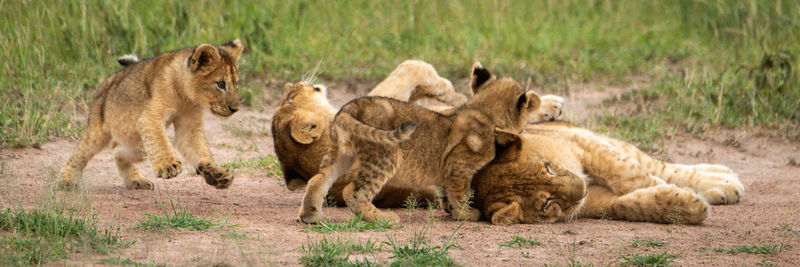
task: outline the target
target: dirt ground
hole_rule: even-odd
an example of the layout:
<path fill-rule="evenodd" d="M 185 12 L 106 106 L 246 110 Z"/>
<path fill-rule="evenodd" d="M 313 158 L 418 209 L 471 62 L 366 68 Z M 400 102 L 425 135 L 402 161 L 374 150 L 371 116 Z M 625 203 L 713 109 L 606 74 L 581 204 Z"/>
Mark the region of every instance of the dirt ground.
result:
<path fill-rule="evenodd" d="M 280 180 L 260 169 L 243 169 L 238 171 L 233 185 L 228 190 L 217 190 L 207 185 L 202 178 L 187 170 L 177 177 L 169 180 L 150 178 L 157 184 L 154 191 L 127 191 L 118 175 L 109 150 L 102 151 L 88 165 L 83 174 L 81 190 L 74 192 L 55 191 L 51 186 L 57 171 L 76 145 L 76 140 L 61 139 L 36 148 L 0 150 L 0 158 L 5 166 L 0 187 L 0 204 L 4 208 L 32 208 L 52 197 L 66 199 L 65 203 L 90 206 L 101 228 L 116 226 L 125 240 L 137 240 L 135 244 L 118 252 L 118 256 L 140 262 L 174 265 L 299 265 L 300 245 L 324 238 L 350 238 L 362 243 L 369 239 L 385 241 L 390 237 L 402 242 L 426 229 L 431 243 L 439 244 L 459 226 L 442 211 L 397 209 L 403 228 L 381 232 L 340 233 L 326 234 L 302 231 L 305 226 L 295 221 L 303 192 L 290 192 L 280 184 Z M 711 131 L 698 137 L 680 133 L 665 139 L 663 153 L 659 158 L 684 164 L 705 163 L 725 164 L 738 172 L 746 188 L 746 194 L 738 205 L 712 206 L 710 215 L 702 225 L 694 226 L 583 219 L 565 223 L 504 226 L 493 226 L 485 222 L 468 222 L 455 232 L 453 242 L 461 246 L 448 251 L 458 263 L 469 266 L 565 265 L 570 262 L 617 265 L 624 255 L 668 252 L 681 255 L 673 264 L 684 266 L 712 265 L 716 266 L 749 265 L 774 263 L 780 266 L 800 265 L 800 207 L 800 167 L 788 163 L 790 158 L 800 159 L 800 144 L 754 131 L 739 129 Z M 207 115 L 205 130 L 212 152 L 218 163 L 261 156 L 273 153 L 272 137 L 268 135 L 273 108 L 268 106 L 261 110 L 245 109 L 226 120 Z M 227 219 L 227 225 L 235 226 L 206 231 L 171 230 L 160 232 L 131 228 L 145 218 L 145 213 L 164 214 L 157 201 L 178 201 L 192 214 L 215 220 Z M 601 100 L 626 91 L 622 89 L 597 87 L 575 92 L 567 96 L 566 119 L 584 124 L 591 112 L 599 112 Z M 785 251 L 772 255 L 715 253 L 710 249 L 781 243 L 786 245 Z M 62 265 L 94 264 L 110 256 L 73 254 L 70 258 L 53 264 Z M 538 238 L 542 245 L 525 248 L 499 247 L 515 235 Z M 356 95 L 341 86 L 330 88 L 332 103 L 339 106 Z M 325 208 L 329 221 L 344 222 L 352 216 L 346 208 Z M 662 241 L 663 248 L 635 247 L 631 246 L 633 239 Z M 383 252 L 361 257 L 380 262 L 388 260 L 390 253 Z M 140 163 L 139 167 L 144 177 L 155 177 L 149 163 Z M 224 237 L 231 230 L 248 235 L 250 239 L 235 239 Z M 234 133 L 241 128 L 250 129 L 255 135 L 245 137 Z"/>

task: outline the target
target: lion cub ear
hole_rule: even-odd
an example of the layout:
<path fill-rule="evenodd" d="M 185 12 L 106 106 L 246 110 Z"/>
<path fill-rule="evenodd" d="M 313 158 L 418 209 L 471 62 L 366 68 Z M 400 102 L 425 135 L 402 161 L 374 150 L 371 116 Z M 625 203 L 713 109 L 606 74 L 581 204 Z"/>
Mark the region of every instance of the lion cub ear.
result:
<path fill-rule="evenodd" d="M 308 112 L 298 111 L 291 120 L 290 133 L 291 136 L 294 141 L 301 144 L 309 144 L 313 142 L 321 136 L 324 128 L 320 117 Z"/>
<path fill-rule="evenodd" d="M 532 91 L 528 91 L 528 92 L 521 94 L 517 102 L 517 108 L 520 113 L 527 114 L 537 111 L 541 103 L 540 97 L 536 93 Z"/>
<path fill-rule="evenodd" d="M 215 69 L 219 63 L 221 59 L 216 47 L 209 44 L 202 44 L 195 48 L 192 55 L 189 60 L 189 66 L 191 71 L 199 74 L 204 75 L 209 73 Z"/>
<path fill-rule="evenodd" d="M 521 152 L 522 143 L 521 145 L 521 136 L 514 132 L 499 128 L 495 128 L 495 141 L 496 149 L 494 162 L 499 163 L 510 162 L 516 160 Z"/>
<path fill-rule="evenodd" d="M 496 78 L 496 76 L 490 73 L 487 69 L 482 66 L 480 62 L 475 62 L 472 67 L 471 74 L 470 87 L 474 93 L 472 94 L 476 94 L 480 91 L 483 90 L 488 83 Z"/>
<path fill-rule="evenodd" d="M 243 50 L 243 45 L 239 38 L 236 39 L 228 42 L 221 45 L 221 48 L 225 50 L 228 53 L 234 58 L 234 61 L 238 61 L 239 58 Z"/>
<path fill-rule="evenodd" d="M 287 82 L 284 86 L 283 90 L 281 94 L 280 101 L 279 105 L 290 104 L 292 104 L 292 100 L 290 99 L 289 98 L 289 94 L 292 90 L 294 86 L 294 84 L 293 83 Z"/>

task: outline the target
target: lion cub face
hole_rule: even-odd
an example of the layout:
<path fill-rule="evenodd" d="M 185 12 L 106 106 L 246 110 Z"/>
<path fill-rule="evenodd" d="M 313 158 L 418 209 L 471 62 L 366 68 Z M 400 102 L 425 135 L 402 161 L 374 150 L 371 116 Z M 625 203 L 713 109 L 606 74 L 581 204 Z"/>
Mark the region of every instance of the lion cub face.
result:
<path fill-rule="evenodd" d="M 478 172 L 473 183 L 477 204 L 481 206 L 482 212 L 494 224 L 535 223 L 550 223 L 576 216 L 582 206 L 587 190 L 585 182 L 581 177 L 565 169 L 553 164 L 533 151 L 530 147 L 534 145 L 527 142 L 523 136 L 517 135 L 510 146 L 498 153 L 494 161 Z"/>
<path fill-rule="evenodd" d="M 236 62 L 241 54 L 243 47 L 241 40 L 237 39 L 217 47 L 207 44 L 203 44 L 195 48 L 189 60 L 189 69 L 191 73 L 187 95 L 194 102 L 209 108 L 212 113 L 219 116 L 226 117 L 230 116 L 239 110 L 239 96 L 237 92 L 238 82 L 238 69 Z"/>

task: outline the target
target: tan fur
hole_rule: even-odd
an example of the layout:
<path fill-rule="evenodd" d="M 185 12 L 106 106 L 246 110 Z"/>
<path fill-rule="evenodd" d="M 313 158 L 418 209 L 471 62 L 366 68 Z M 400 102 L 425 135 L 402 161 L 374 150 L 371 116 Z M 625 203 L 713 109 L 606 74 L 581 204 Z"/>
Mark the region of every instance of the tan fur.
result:
<path fill-rule="evenodd" d="M 142 177 L 133 164 L 148 158 L 159 178 L 169 179 L 181 173 L 183 164 L 175 155 L 166 134 L 166 127 L 175 126 L 175 145 L 189 164 L 195 167 L 198 174 L 202 174 L 208 184 L 220 189 L 229 187 L 234 178 L 230 173 L 214 164 L 204 136 L 202 116 L 205 109 L 210 109 L 214 115 L 229 117 L 239 109 L 237 89 L 238 78 L 236 62 L 244 48 L 238 39 L 219 46 L 204 44 L 163 54 L 151 59 L 142 61 L 128 58 L 120 61 L 125 68 L 102 81 L 98 88 L 90 109 L 88 124 L 77 148 L 64 165 L 60 173 L 59 184 L 65 188 L 73 187 L 88 161 L 97 153 L 111 144 L 116 165 L 128 189 L 153 189 L 152 182 Z M 225 82 L 224 89 L 219 88 L 220 82 Z"/>
<path fill-rule="evenodd" d="M 404 188 L 418 188 L 431 185 L 438 185 L 444 188 L 447 200 L 445 207 L 456 220 L 478 220 L 480 212 L 466 205 L 471 180 L 476 171 L 493 159 L 496 146 L 503 146 L 502 137 L 510 133 L 499 129 L 507 129 L 514 133 L 520 131 L 527 120 L 528 114 L 539 107 L 539 96 L 532 92 L 525 92 L 519 84 L 511 79 L 497 79 L 477 62 L 473 67 L 471 87 L 475 94 L 468 102 L 449 115 L 443 115 L 409 103 L 382 97 L 364 97 L 351 101 L 342 108 L 335 118 L 331 130 L 331 144 L 321 163 L 319 173 L 309 181 L 299 215 L 302 221 L 312 223 L 322 219 L 321 207 L 323 199 L 332 185 L 339 180 L 347 183 L 343 190 L 343 196 L 348 207 L 367 221 L 397 221 L 398 217 L 392 213 L 379 211 L 371 202 L 387 181 L 393 186 Z"/>
<path fill-rule="evenodd" d="M 318 170 L 319 164 L 328 147 L 329 139 L 329 126 L 336 112 L 326 99 L 326 88 L 302 82 L 294 84 L 287 84 L 282 94 L 280 104 L 273 115 L 272 128 L 275 150 L 281 164 L 287 188 L 291 190 L 304 189 L 307 182 Z M 385 79 L 372 90 L 368 95 L 382 95 L 406 101 L 429 97 L 457 105 L 467 101 L 463 95 L 454 92 L 452 85 L 449 81 L 439 76 L 430 64 L 417 60 L 407 60 L 402 63 Z M 434 201 L 435 189 L 430 187 L 421 189 L 417 188 L 412 190 L 387 186 L 375 198 L 373 202 L 379 207 L 400 207 L 411 193 L 430 201 Z M 330 191 L 337 205 L 345 205 L 341 193 L 343 183 L 336 183 Z"/>
<path fill-rule="evenodd" d="M 529 116 L 529 123 L 534 123 L 544 121 L 553 121 L 560 118 L 562 111 L 564 99 L 562 97 L 554 95 L 545 95 L 541 97 L 541 104 L 539 108 Z"/>
<path fill-rule="evenodd" d="M 708 216 L 708 204 L 728 204 L 738 202 L 744 193 L 744 188 L 735 173 L 725 166 L 704 164 L 691 166 L 667 163 L 652 158 L 628 143 L 608 137 L 562 122 L 543 122 L 528 126 L 521 139 L 523 148 L 521 154 L 536 154 L 550 162 L 584 178 L 589 186 L 585 204 L 578 217 L 604 218 L 665 223 L 675 223 L 698 224 Z M 486 167 L 494 171 L 483 172 L 474 179 L 482 181 L 481 186 L 476 186 L 477 194 L 487 194 L 498 190 L 493 188 L 503 184 L 497 182 L 497 172 L 513 172 L 516 167 L 510 165 Z M 489 202 L 482 204 L 486 213 L 491 217 L 491 211 L 484 207 L 495 205 L 508 205 L 512 202 L 502 203 Z M 522 205 L 521 212 L 535 211 L 537 207 Z M 530 160 L 525 157 L 519 157 L 517 164 L 530 164 Z M 524 191 L 511 194 L 524 195 L 519 198 L 525 200 L 531 193 Z M 570 216 L 552 216 L 545 220 L 566 219 Z M 536 179 L 532 176 L 513 178 L 522 180 Z M 557 179 L 548 183 L 559 183 Z"/>
<path fill-rule="evenodd" d="M 408 102 L 412 102 L 426 98 L 431 98 L 452 106 L 459 106 L 467 101 L 467 97 L 455 91 L 451 82 L 444 78 L 440 77 L 433 66 L 423 61 L 417 60 L 407 60 L 403 62 L 369 93 L 368 96 L 382 96 Z"/>

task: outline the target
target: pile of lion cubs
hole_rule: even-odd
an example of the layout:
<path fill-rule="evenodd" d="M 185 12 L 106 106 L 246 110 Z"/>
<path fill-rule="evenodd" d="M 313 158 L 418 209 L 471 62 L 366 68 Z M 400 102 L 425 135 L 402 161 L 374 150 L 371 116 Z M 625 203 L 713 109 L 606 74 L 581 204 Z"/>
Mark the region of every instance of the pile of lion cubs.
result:
<path fill-rule="evenodd" d="M 744 194 L 744 188 L 736 173 L 726 166 L 709 164 L 683 165 L 664 162 L 652 158 L 631 145 L 560 120 L 563 98 L 551 95 L 541 96 L 531 91 L 526 92 L 514 79 L 497 77 L 479 63 L 473 65 L 470 74 L 471 98 L 456 92 L 451 82 L 439 76 L 432 65 L 417 60 L 409 60 L 402 63 L 366 96 L 351 100 L 338 111 L 328 103 L 325 87 L 304 82 L 286 84 L 272 121 L 272 136 L 288 190 L 305 190 L 299 213 L 301 222 L 313 223 L 323 220 L 322 205 L 329 194 L 339 206 L 345 205 L 366 222 L 399 221 L 397 214 L 376 207 L 398 207 L 411 195 L 438 202 L 456 220 L 487 220 L 494 224 L 535 223 L 565 221 L 580 217 L 671 223 L 699 224 L 708 216 L 710 204 L 736 204 Z M 102 81 L 92 102 L 86 131 L 77 148 L 61 169 L 58 183 L 63 189 L 73 188 L 80 173 L 91 158 L 110 144 L 115 162 L 127 189 L 153 189 L 153 183 L 140 175 L 134 164 L 148 158 L 159 178 L 169 179 L 181 173 L 183 164 L 175 155 L 172 145 L 208 184 L 220 189 L 228 188 L 234 182 L 231 173 L 215 164 L 208 148 L 203 130 L 203 112 L 207 109 L 217 116 L 232 116 L 239 108 L 237 61 L 244 49 L 239 39 L 217 46 L 206 44 L 166 53 L 145 61 L 128 55 L 117 60 L 124 68 Z M 165 129 L 174 125 L 176 135 L 174 144 L 169 142 Z M 422 107 L 414 101 L 428 98 L 441 104 Z"/>

